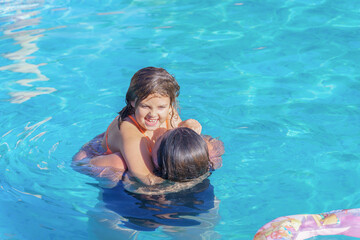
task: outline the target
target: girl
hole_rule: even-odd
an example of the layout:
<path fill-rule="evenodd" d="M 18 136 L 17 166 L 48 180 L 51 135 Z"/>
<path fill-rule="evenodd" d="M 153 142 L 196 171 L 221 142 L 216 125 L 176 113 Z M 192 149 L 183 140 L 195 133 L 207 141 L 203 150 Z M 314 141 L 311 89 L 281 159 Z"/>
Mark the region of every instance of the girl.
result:
<path fill-rule="evenodd" d="M 98 166 L 109 166 L 109 161 L 113 167 L 120 169 L 128 169 L 131 175 L 144 184 L 151 185 L 162 181 L 163 180 L 153 174 L 154 167 L 151 160 L 151 152 L 157 139 L 167 130 L 181 126 L 191 128 L 199 134 L 201 133 L 201 126 L 198 121 L 191 119 L 184 121 L 181 120 L 176 110 L 176 98 L 178 97 L 180 88 L 174 77 L 168 73 L 165 69 L 152 67 L 148 67 L 142 69 L 135 73 L 131 80 L 129 88 L 126 95 L 126 106 L 120 111 L 118 116 L 111 122 L 104 135 L 101 145 L 106 151 L 107 156 L 100 156 L 94 160 Z M 85 153 L 80 151 L 74 159 L 83 159 Z"/>

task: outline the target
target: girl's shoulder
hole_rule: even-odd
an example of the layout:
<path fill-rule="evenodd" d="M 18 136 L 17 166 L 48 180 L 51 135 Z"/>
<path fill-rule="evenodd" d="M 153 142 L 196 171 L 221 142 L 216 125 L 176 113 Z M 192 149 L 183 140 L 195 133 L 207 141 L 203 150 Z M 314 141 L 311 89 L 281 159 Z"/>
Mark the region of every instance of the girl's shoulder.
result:
<path fill-rule="evenodd" d="M 125 138 L 139 138 L 143 137 L 142 133 L 140 132 L 138 128 L 133 122 L 130 118 L 126 117 L 120 124 L 118 128 L 119 128 L 119 133 Z"/>

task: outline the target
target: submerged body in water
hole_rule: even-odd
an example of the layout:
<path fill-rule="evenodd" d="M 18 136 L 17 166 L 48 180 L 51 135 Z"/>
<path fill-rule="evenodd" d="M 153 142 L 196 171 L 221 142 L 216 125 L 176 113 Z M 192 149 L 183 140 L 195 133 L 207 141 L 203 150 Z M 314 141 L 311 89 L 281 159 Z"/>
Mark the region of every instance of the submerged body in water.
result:
<path fill-rule="evenodd" d="M 213 229 L 220 219 L 218 212 L 219 203 L 214 194 L 214 189 L 208 178 L 210 171 L 222 166 L 221 156 L 224 152 L 222 142 L 209 136 L 203 136 L 202 141 L 208 146 L 206 149 L 209 161 L 206 173 L 197 178 L 181 182 L 176 182 L 168 180 L 156 185 L 145 185 L 120 170 L 105 166 L 96 166 L 92 164 L 93 157 L 102 156 L 105 150 L 100 143 L 104 134 L 100 134 L 82 147 L 80 151 L 75 157 L 74 168 L 83 173 L 99 178 L 101 185 L 101 194 L 98 198 L 101 200 L 94 210 L 88 212 L 90 228 L 94 238 L 99 239 L 125 239 L 132 238 L 134 234 L 140 234 L 144 232 L 161 230 L 162 234 L 170 235 L 176 239 L 197 239 L 201 236 L 206 239 L 218 239 L 219 235 Z M 84 157 L 79 160 L 79 156 Z"/>
<path fill-rule="evenodd" d="M 99 197 L 101 201 L 94 209 L 88 212 L 89 219 L 89 228 L 93 238 L 98 239 L 129 239 L 142 232 L 155 231 L 162 231 L 158 234 L 170 236 L 173 239 L 198 239 L 202 237 L 206 239 L 219 239 L 219 235 L 214 229 L 220 218 L 218 211 L 220 202 L 214 195 L 214 187 L 210 184 L 210 180 L 207 178 L 190 188 L 177 192 L 165 194 L 158 194 L 152 195 L 135 193 L 127 191 L 121 181 L 114 188 L 101 188 L 101 193 Z"/>

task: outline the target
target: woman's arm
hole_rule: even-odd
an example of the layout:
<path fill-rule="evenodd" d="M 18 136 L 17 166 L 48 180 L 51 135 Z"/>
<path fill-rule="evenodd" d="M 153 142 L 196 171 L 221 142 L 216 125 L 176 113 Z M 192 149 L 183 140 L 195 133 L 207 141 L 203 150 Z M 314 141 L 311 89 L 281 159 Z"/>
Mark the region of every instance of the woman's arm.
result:
<path fill-rule="evenodd" d="M 224 146 L 223 142 L 220 140 L 216 138 L 212 138 L 211 136 L 207 135 L 202 135 L 203 138 L 207 144 L 209 155 L 210 160 L 212 167 L 211 171 L 219 168 L 222 166 L 222 158 L 221 156 L 225 153 Z"/>
<path fill-rule="evenodd" d="M 96 156 L 90 160 L 90 164 L 100 167 L 111 167 L 119 170 L 124 172 L 127 170 L 127 166 L 125 161 L 121 155 L 120 153 L 114 153 L 112 154 Z"/>
<path fill-rule="evenodd" d="M 92 158 L 96 156 L 102 155 L 105 152 L 101 146 L 102 138 L 103 140 L 104 133 L 102 133 L 96 136 L 91 140 L 82 146 L 80 150 L 74 155 L 72 160 L 75 162 L 75 161 L 79 161 L 84 159 L 87 158 Z"/>
<path fill-rule="evenodd" d="M 122 177 L 127 168 L 125 163 L 121 157 L 118 153 L 108 155 L 104 155 L 104 150 L 101 146 L 101 141 L 104 134 L 100 134 L 94 138 L 84 145 L 82 147 L 79 152 L 74 155 L 73 160 L 72 167 L 79 172 L 97 178 L 105 179 L 109 181 L 105 184 L 108 186 L 112 186 L 116 184 Z"/>

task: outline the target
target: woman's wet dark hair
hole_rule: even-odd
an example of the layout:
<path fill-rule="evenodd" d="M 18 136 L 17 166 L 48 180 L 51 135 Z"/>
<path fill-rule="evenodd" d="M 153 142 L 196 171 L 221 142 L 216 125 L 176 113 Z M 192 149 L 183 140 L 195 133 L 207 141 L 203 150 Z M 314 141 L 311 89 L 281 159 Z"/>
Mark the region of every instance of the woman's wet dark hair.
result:
<path fill-rule="evenodd" d="M 200 135 L 191 129 L 183 127 L 171 130 L 164 134 L 163 138 L 161 141 L 157 154 L 158 169 L 155 170 L 155 174 L 164 179 L 177 182 L 182 182 L 191 180 L 197 178 L 206 173 L 209 169 L 209 155 L 207 145 Z"/>
<path fill-rule="evenodd" d="M 129 88 L 126 95 L 126 105 L 119 113 L 119 128 L 121 122 L 128 116 L 135 113 L 135 109 L 142 100 L 146 99 L 149 95 L 154 94 L 158 94 L 162 96 L 166 96 L 170 98 L 170 103 L 172 108 L 175 109 L 177 108 L 177 104 L 176 99 L 179 95 L 180 91 L 180 87 L 177 82 L 175 78 L 164 69 L 163 68 L 148 67 L 141 69 L 134 74 L 131 80 Z M 131 106 L 131 102 L 135 101 L 135 108 Z M 174 116 L 172 114 L 171 118 Z M 174 114 L 174 111 L 171 112 Z"/>

